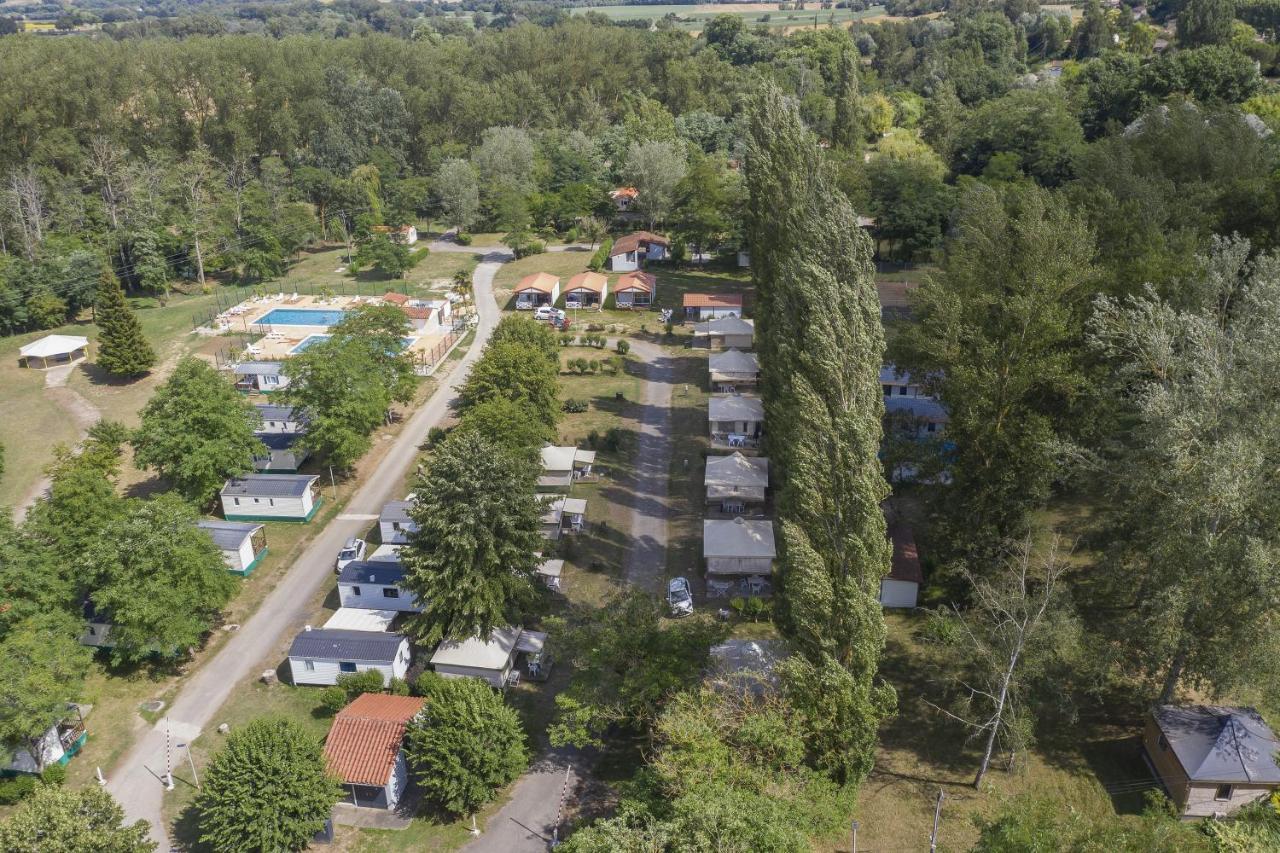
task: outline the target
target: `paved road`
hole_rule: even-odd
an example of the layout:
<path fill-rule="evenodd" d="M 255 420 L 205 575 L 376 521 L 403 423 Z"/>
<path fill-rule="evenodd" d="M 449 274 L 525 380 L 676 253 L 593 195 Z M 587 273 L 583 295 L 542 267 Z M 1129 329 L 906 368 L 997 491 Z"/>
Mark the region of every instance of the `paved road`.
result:
<path fill-rule="evenodd" d="M 521 778 L 513 789 L 511 799 L 483 826 L 483 833 L 463 848 L 464 853 L 541 853 L 547 850 L 553 836 L 568 772 L 568 785 L 571 793 L 581 781 L 578 771 L 579 757 L 577 750 L 565 748 L 553 750 L 541 756 Z"/>
<path fill-rule="evenodd" d="M 462 383 L 500 316 L 492 294 L 493 276 L 510 256 L 501 250 L 486 255 L 473 276 L 479 319 L 476 341 L 442 387 L 413 415 L 384 458 L 350 500 L 345 512 L 322 530 L 249 620 L 245 622 L 231 640 L 184 684 L 168 712 L 168 724 L 179 742 L 194 738 L 209 723 L 238 683 L 266 669 L 275 669 L 279 662 L 277 650 L 283 639 L 297 632 L 314 613 L 310 603 L 322 587 L 333 582 L 332 559 L 346 538 L 361 534 L 386 501 L 394 498 L 404 476 L 418 461 L 418 448 L 430 428 L 447 420 L 457 387 Z M 110 775 L 108 789 L 123 807 L 129 821 L 147 820 L 162 851 L 170 849 L 161 813 L 166 745 L 164 720 L 139 740 Z"/>
<path fill-rule="evenodd" d="M 631 546 L 627 553 L 624 569 L 627 583 L 654 594 L 663 592 L 668 541 L 669 497 L 669 474 L 672 455 L 672 425 L 671 402 L 675 371 L 668 353 L 660 347 L 647 341 L 632 340 L 630 350 L 642 359 L 645 379 L 642 388 L 640 426 L 635 468 L 631 484 Z"/>

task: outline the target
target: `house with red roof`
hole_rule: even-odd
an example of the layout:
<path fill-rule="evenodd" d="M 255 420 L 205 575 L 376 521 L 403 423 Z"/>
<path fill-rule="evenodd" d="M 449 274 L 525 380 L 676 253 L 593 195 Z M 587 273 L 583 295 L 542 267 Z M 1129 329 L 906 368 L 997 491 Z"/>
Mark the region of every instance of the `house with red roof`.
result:
<path fill-rule="evenodd" d="M 620 309 L 637 308 L 646 308 L 650 306 L 656 294 L 656 277 L 649 273 L 634 270 L 619 277 L 614 288 L 616 306 Z"/>
<path fill-rule="evenodd" d="M 665 237 L 648 231 L 636 231 L 618 238 L 610 250 L 608 262 L 610 270 L 617 272 L 628 272 L 638 270 L 645 261 L 656 261 L 665 260 L 669 257 L 670 241 Z"/>
<path fill-rule="evenodd" d="M 702 321 L 728 317 L 743 317 L 744 299 L 742 293 L 685 293 L 682 298 L 682 305 L 687 319 Z"/>
<path fill-rule="evenodd" d="M 408 784 L 408 770 L 403 744 L 408 725 L 421 712 L 426 700 L 418 697 L 366 693 L 358 697 L 337 714 L 325 742 L 324 753 L 329 770 L 342 780 L 349 803 L 362 808 L 395 809 Z"/>

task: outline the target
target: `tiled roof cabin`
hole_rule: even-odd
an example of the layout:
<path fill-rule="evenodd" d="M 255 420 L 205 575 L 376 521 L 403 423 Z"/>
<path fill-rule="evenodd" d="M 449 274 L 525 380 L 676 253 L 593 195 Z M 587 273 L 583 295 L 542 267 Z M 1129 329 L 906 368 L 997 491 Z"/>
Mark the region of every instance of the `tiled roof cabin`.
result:
<path fill-rule="evenodd" d="M 519 310 L 530 310 L 542 305 L 553 305 L 560 297 L 560 279 L 550 273 L 540 272 L 524 277 L 517 285 L 513 292 L 515 299 L 515 308 Z"/>
<path fill-rule="evenodd" d="M 422 698 L 381 694 L 362 694 L 336 715 L 325 742 L 324 753 L 329 770 L 341 779 L 346 793 L 346 801 L 358 807 L 380 809 L 395 809 L 408 784 L 408 768 L 402 745 L 408 726 L 422 710 L 426 700 Z"/>
<path fill-rule="evenodd" d="M 608 278 L 597 272 L 585 271 L 572 276 L 567 282 L 564 290 L 565 304 L 567 308 L 601 308 L 608 294 Z"/>
<path fill-rule="evenodd" d="M 229 521 L 282 521 L 309 522 L 323 501 L 313 493 L 318 476 L 314 475 L 280 474 L 248 474 L 227 481 L 220 494 L 224 518 Z"/>
<path fill-rule="evenodd" d="M 646 231 L 636 231 L 618 238 L 612 246 L 608 260 L 609 269 L 616 272 L 628 272 L 640 269 L 645 261 L 657 261 L 666 260 L 669 256 L 670 241 L 666 237 Z"/>
<path fill-rule="evenodd" d="M 641 308 L 646 308 L 650 306 L 656 296 L 656 277 L 649 273 L 638 271 L 633 271 L 620 276 L 616 281 L 614 289 L 616 306 L 620 309 Z"/>
<path fill-rule="evenodd" d="M 685 293 L 682 298 L 682 305 L 687 319 L 702 321 L 726 317 L 742 317 L 744 305 L 743 295 L 739 293 Z"/>
<path fill-rule="evenodd" d="M 1254 708 L 1205 705 L 1160 705 L 1152 709 L 1147 718 L 1143 741 L 1146 758 L 1182 817 L 1188 819 L 1230 815 L 1243 806 L 1265 798 L 1280 787 L 1280 770 L 1275 757 L 1280 745 L 1271 729 Z"/>
<path fill-rule="evenodd" d="M 265 529 L 262 523 L 241 522 L 217 520 L 199 520 L 197 526 L 209 533 L 210 537 L 221 552 L 229 570 L 241 576 L 247 576 L 253 571 L 268 552 Z"/>

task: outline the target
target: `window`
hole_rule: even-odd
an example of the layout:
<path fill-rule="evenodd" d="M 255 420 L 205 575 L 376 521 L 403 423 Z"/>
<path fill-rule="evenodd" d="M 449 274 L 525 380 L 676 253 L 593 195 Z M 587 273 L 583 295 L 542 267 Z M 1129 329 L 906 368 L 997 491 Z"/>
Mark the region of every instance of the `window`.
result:
<path fill-rule="evenodd" d="M 352 594 L 355 596 L 361 596 L 361 589 L 358 585 L 352 587 Z"/>
<path fill-rule="evenodd" d="M 396 599 L 400 598 L 400 592 L 398 588 L 392 587 L 384 587 L 382 591 L 383 598 Z"/>
<path fill-rule="evenodd" d="M 1158 739 L 1158 746 L 1162 752 L 1168 751 L 1169 747 L 1169 743 L 1166 738 L 1162 733 Z"/>
<path fill-rule="evenodd" d="M 882 385 L 884 396 L 892 396 L 892 385 Z"/>
<path fill-rule="evenodd" d="M 274 499 L 267 499 L 269 500 L 269 504 L 270 506 L 274 506 Z"/>
<path fill-rule="evenodd" d="M 1223 784 L 1217 786 L 1215 793 L 1215 800 L 1220 801 L 1229 801 L 1233 794 L 1233 785 L 1229 784 Z"/>
<path fill-rule="evenodd" d="M 908 391 L 907 386 L 899 386 L 899 396 L 906 396 Z"/>
<path fill-rule="evenodd" d="M 305 660 L 304 663 L 304 669 L 309 672 L 315 671 L 315 662 L 312 660 Z"/>
<path fill-rule="evenodd" d="M 353 673 L 357 671 L 356 663 L 350 662 L 340 662 L 339 665 L 340 671 L 346 673 Z"/>
<path fill-rule="evenodd" d="M 235 506 L 239 506 L 240 504 L 240 498 L 236 497 L 232 499 Z"/>
<path fill-rule="evenodd" d="M 927 433 L 934 433 L 936 429 L 936 424 L 930 422 L 927 426 Z"/>

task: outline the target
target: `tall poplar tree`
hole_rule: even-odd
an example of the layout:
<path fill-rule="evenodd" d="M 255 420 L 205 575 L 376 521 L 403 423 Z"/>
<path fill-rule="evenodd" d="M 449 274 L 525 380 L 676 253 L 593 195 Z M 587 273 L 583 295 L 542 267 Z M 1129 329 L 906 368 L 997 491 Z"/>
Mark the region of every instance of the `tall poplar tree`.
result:
<path fill-rule="evenodd" d="M 828 695 L 824 701 L 838 708 L 839 726 L 814 730 L 810 745 L 821 765 L 840 781 L 859 781 L 871 768 L 877 726 L 895 705 L 892 689 L 876 680 L 877 663 L 886 638 L 878 595 L 881 578 L 889 571 L 890 549 L 880 503 L 889 493 L 877 460 L 883 403 L 878 374 L 885 348 L 871 263 L 871 244 L 794 104 L 772 85 L 765 88 L 749 113 L 746 179 L 750 197 L 748 224 L 757 297 L 756 314 L 766 421 L 770 453 L 781 480 L 778 498 L 781 623 L 800 648 L 807 667 L 794 678 L 794 686 L 810 685 Z"/>
<path fill-rule="evenodd" d="M 124 292 L 118 280 L 113 274 L 107 273 L 101 279 L 98 288 L 95 316 L 100 330 L 96 363 L 104 370 L 116 376 L 135 376 L 147 372 L 156 361 L 156 355 L 143 334 L 140 323 L 126 301 Z"/>

